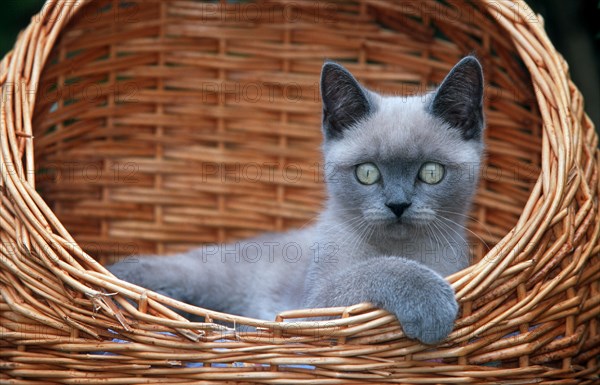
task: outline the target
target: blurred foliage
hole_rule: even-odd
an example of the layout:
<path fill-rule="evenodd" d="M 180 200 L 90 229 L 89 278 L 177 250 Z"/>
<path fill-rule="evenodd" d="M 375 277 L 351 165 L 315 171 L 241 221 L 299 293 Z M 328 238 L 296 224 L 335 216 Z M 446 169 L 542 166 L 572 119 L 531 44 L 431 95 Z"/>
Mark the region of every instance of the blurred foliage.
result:
<path fill-rule="evenodd" d="M 2 0 L 2 9 L 0 12 L 0 57 L 3 57 L 13 46 L 18 32 L 29 24 L 32 16 L 41 10 L 45 1 L 43 0 Z"/>

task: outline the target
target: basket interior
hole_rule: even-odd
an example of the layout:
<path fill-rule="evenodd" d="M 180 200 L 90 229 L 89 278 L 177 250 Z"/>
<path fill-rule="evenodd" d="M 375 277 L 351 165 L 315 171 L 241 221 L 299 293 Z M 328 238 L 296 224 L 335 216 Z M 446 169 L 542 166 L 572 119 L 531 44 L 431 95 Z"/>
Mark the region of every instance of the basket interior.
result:
<path fill-rule="evenodd" d="M 530 80 L 511 44 L 490 15 L 485 14 L 476 3 L 464 5 L 414 1 L 361 3 L 285 2 L 216 4 L 193 1 L 127 1 L 94 1 L 76 14 L 63 32 L 43 70 L 34 115 L 36 187 L 64 225 L 85 250 L 104 264 L 129 254 L 174 253 L 205 243 L 232 241 L 266 231 L 276 231 L 303 226 L 314 218 L 323 203 L 319 90 L 318 82 L 321 65 L 326 58 L 341 62 L 364 84 L 375 91 L 404 95 L 423 92 L 436 85 L 462 56 L 474 52 L 483 62 L 486 82 L 487 156 L 469 227 L 473 233 L 475 260 L 479 258 L 515 225 L 540 170 L 541 125 Z"/>

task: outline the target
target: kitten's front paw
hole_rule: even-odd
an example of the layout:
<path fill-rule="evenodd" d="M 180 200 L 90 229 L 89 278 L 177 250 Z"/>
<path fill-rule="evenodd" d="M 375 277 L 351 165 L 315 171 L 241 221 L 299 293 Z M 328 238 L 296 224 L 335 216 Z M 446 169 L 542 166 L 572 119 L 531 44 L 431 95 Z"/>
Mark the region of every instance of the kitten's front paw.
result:
<path fill-rule="evenodd" d="M 399 305 L 395 312 L 407 337 L 417 339 L 426 344 L 433 344 L 438 343 L 451 334 L 458 311 L 458 306 L 453 289 L 444 279 L 427 270 L 426 274 L 418 274 L 413 277 L 411 293 Z"/>

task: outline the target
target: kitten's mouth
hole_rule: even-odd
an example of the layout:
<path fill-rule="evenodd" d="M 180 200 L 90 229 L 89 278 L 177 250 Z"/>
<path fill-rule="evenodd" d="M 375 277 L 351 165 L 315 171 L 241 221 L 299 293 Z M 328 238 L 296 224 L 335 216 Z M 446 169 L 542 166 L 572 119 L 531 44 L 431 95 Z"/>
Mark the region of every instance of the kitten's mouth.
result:
<path fill-rule="evenodd" d="M 379 222 L 380 224 L 385 226 L 388 227 L 405 227 L 410 226 L 412 225 L 411 221 L 406 219 L 407 218 L 399 218 L 395 217 L 397 218 L 387 218 Z"/>
<path fill-rule="evenodd" d="M 400 226 L 413 227 L 424 226 L 430 223 L 432 221 L 428 218 L 417 218 L 411 217 L 409 218 L 402 217 L 398 218 L 394 218 L 391 223 Z"/>
<path fill-rule="evenodd" d="M 414 215 L 408 216 L 404 215 L 400 217 L 393 216 L 395 217 L 387 216 L 383 217 L 379 216 L 368 218 L 366 218 L 369 223 L 376 226 L 391 227 L 395 228 L 402 227 L 414 227 L 425 226 L 432 222 L 433 218 L 428 215 Z"/>
<path fill-rule="evenodd" d="M 378 226 L 391 227 L 406 226 L 410 226 L 414 225 L 413 220 L 408 218 L 400 217 L 386 217 L 382 218 L 374 218 L 368 221 L 372 224 Z"/>

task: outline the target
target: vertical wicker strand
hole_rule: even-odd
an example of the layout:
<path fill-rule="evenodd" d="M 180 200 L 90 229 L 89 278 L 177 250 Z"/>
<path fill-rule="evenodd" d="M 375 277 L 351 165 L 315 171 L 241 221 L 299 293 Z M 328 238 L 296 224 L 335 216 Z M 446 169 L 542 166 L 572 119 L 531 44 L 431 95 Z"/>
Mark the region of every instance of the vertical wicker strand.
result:
<path fill-rule="evenodd" d="M 23 111 L 23 121 L 25 148 L 25 176 L 28 183 L 35 189 L 35 178 L 33 136 L 32 121 L 31 116 L 33 112 L 33 107 L 35 103 L 35 94 L 30 91 L 35 91 L 39 86 L 37 72 L 33 72 L 31 69 L 36 56 L 34 53 L 35 45 L 31 44 L 28 48 L 26 70 L 25 77 L 27 81 L 27 87 L 22 87 L 22 98 L 24 106 Z M 40 29 L 37 25 L 33 30 L 31 39 L 35 41 L 39 38 Z"/>
<path fill-rule="evenodd" d="M 167 19 L 167 2 L 161 1 L 159 6 L 160 8 L 160 22 L 158 42 L 159 50 L 159 57 L 158 64 L 159 70 L 165 69 L 165 34 Z M 162 143 L 162 139 L 164 135 L 164 127 L 160 125 L 155 127 L 156 148 L 155 157 L 157 163 L 162 164 L 164 155 L 164 147 Z M 164 219 L 163 218 L 163 205 L 155 203 L 154 208 L 155 223 L 159 228 L 163 228 Z M 162 121 L 164 113 L 163 99 L 160 97 L 156 104 L 155 112 L 158 117 L 158 121 Z M 160 191 L 163 187 L 163 175 L 160 173 L 156 173 L 154 179 L 154 189 Z M 157 79 L 157 91 L 161 96 L 164 92 L 164 78 L 160 75 Z M 158 254 L 165 254 L 165 241 L 161 241 L 157 243 L 156 250 Z"/>
<path fill-rule="evenodd" d="M 115 101 L 118 90 L 117 78 L 115 69 L 110 69 L 108 75 L 108 84 L 114 88 L 108 95 L 107 104 L 108 113 L 106 117 L 105 130 L 109 132 L 114 132 L 114 120 L 111 112 L 115 107 Z M 100 228 L 100 240 L 106 240 L 110 239 L 109 230 L 110 232 L 110 221 L 102 218 Z M 119 164 L 115 164 L 109 159 L 102 159 L 102 168 L 105 175 L 107 176 L 111 175 L 111 167 L 119 167 Z M 110 186 L 103 184 L 101 188 L 101 201 L 110 204 Z M 111 41 L 108 51 L 109 60 L 114 61 L 117 57 L 117 41 Z M 116 16 L 119 11 L 119 4 L 120 0 L 113 0 L 109 12 Z M 113 35 L 117 28 L 117 20 L 113 17 L 110 25 L 111 33 Z M 113 143 L 113 134 L 108 134 L 105 138 L 107 143 Z M 111 176 L 115 177 L 114 172 Z M 107 245 L 110 249 L 111 245 Z"/>
<path fill-rule="evenodd" d="M 479 205 L 477 213 L 477 219 L 481 226 L 480 233 L 485 233 L 486 229 L 483 227 L 488 223 L 487 219 L 489 215 L 486 205 Z M 476 247 L 471 249 L 479 256 L 484 256 L 489 251 L 489 247 L 486 249 L 486 243 L 479 241 Z M 482 38 L 483 46 L 483 52 L 488 52 L 491 50 L 490 43 L 490 34 L 484 30 Z M 480 177 L 479 184 L 480 184 L 479 189 L 488 190 L 489 187 L 486 179 L 481 177 L 483 174 L 480 169 L 479 174 L 472 177 Z M 484 87 L 490 84 L 492 69 L 485 65 L 485 58 L 482 58 L 484 62 L 484 68 L 488 68 L 488 72 L 484 74 Z M 490 102 L 491 98 L 484 96 L 484 107 L 486 111 L 490 109 Z M 488 63 L 493 62 L 489 58 Z"/>
<path fill-rule="evenodd" d="M 276 200 L 279 207 L 283 207 L 285 199 L 285 189 L 280 180 L 276 190 Z M 283 51 L 286 52 L 290 49 L 291 33 L 290 28 L 285 26 L 283 38 Z M 281 155 L 277 159 L 278 178 L 284 175 L 285 165 L 286 160 L 285 156 Z M 287 136 L 280 129 L 278 146 L 283 149 L 287 149 Z M 284 228 L 284 221 L 282 215 L 277 215 L 275 223 L 275 227 L 277 231 L 282 231 Z M 289 116 L 285 110 L 280 113 L 280 125 L 285 126 L 288 122 Z M 282 64 L 282 73 L 290 73 L 290 64 L 289 59 L 284 58 Z M 283 86 L 282 96 L 285 101 L 288 97 L 288 87 Z M 281 151 L 282 155 L 286 151 Z"/>
<path fill-rule="evenodd" d="M 27 169 L 24 169 L 21 162 L 23 149 L 21 145 L 23 138 L 19 138 L 18 134 L 23 132 L 22 126 L 24 123 L 23 110 L 28 108 L 22 106 L 21 103 L 16 103 L 15 107 L 7 117 L 9 118 L 8 125 L 12 130 L 9 140 L 13 139 L 15 144 L 13 148 L 15 151 L 14 158 L 12 159 L 13 165 L 12 171 L 16 173 L 21 179 L 27 178 Z M 16 66 L 12 66 L 11 71 L 15 79 L 10 96 L 12 100 L 18 100 L 23 101 L 20 90 L 26 88 L 26 81 L 21 78 L 25 75 Z M 17 230 L 17 236 L 16 241 L 31 250 L 31 246 L 25 225 L 21 223 Z M 14 53 L 16 62 L 25 60 L 25 56 L 27 51 L 26 46 L 21 46 L 16 48 Z M 22 33 L 26 37 L 30 37 L 32 28 L 29 28 Z"/>
<path fill-rule="evenodd" d="M 58 76 L 56 88 L 59 90 L 66 86 L 66 76 L 64 71 L 61 71 Z M 56 153 L 57 159 L 64 159 L 64 142 L 59 140 L 56 144 Z M 58 52 L 59 62 L 65 62 L 67 55 L 67 49 L 64 44 L 60 44 Z M 61 110 L 65 108 L 65 98 L 60 97 L 51 108 L 52 109 L 55 107 L 57 111 Z M 62 208 L 62 202 L 56 201 L 54 204 L 53 211 L 60 215 Z M 61 120 L 55 124 L 55 131 L 60 132 L 66 130 L 62 120 Z M 57 166 L 55 177 L 59 177 L 65 171 L 60 169 L 60 162 L 56 162 L 56 168 Z M 71 175 L 70 171 L 67 175 Z M 56 179 L 54 183 L 58 182 Z"/>
<path fill-rule="evenodd" d="M 226 71 L 225 67 L 220 67 L 217 71 L 218 74 L 217 79 L 220 85 L 218 93 L 218 110 L 223 111 L 226 107 L 226 97 L 225 84 L 227 80 Z M 224 140 L 225 134 L 225 119 L 223 114 L 219 114 L 217 121 L 217 132 L 218 142 L 217 146 L 220 153 L 223 153 L 225 149 L 225 144 Z M 218 37 L 218 57 L 226 61 L 227 42 L 225 37 Z M 223 192 L 219 192 L 217 198 L 218 211 L 220 216 L 225 216 L 226 206 L 225 196 Z M 218 244 L 226 242 L 226 227 L 222 224 L 218 226 L 217 239 Z M 227 0 L 220 0 L 220 7 L 227 7 Z M 224 165 L 222 163 L 219 168 L 222 171 Z"/>

